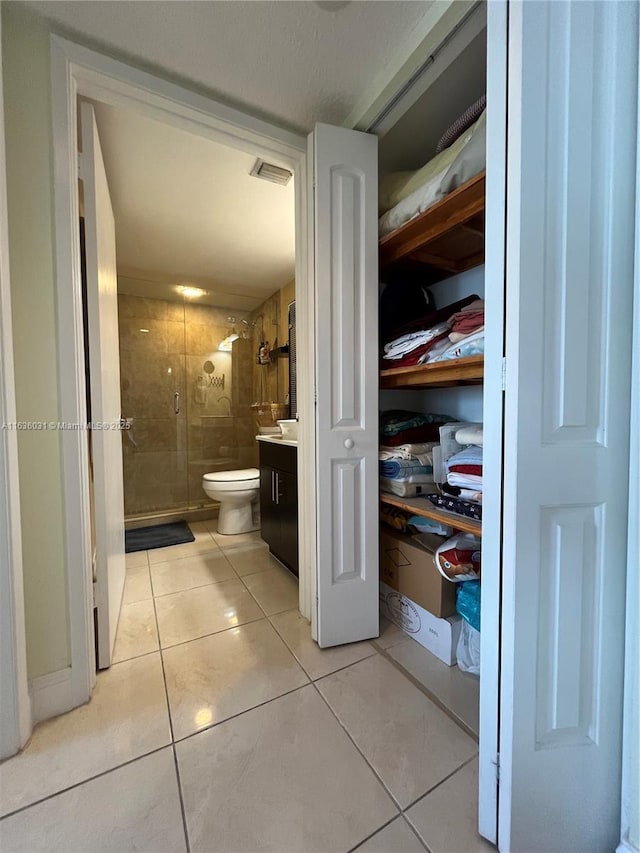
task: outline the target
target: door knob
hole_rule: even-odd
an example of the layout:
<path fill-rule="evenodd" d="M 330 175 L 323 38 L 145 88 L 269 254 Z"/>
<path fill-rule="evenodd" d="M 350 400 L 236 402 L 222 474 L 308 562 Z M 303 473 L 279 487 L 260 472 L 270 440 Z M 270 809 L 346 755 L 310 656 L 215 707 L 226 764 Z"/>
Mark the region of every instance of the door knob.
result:
<path fill-rule="evenodd" d="M 347 449 L 352 449 L 354 445 L 354 441 L 350 438 L 346 438 L 344 442 L 344 447 Z"/>

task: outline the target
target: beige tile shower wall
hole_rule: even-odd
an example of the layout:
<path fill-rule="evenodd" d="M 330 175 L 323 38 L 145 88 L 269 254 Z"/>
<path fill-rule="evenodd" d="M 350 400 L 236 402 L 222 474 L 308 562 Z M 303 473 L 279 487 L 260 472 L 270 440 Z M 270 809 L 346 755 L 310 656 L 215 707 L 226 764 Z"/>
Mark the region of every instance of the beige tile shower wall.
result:
<path fill-rule="evenodd" d="M 282 341 L 282 345 L 286 344 L 288 340 L 288 305 L 295 300 L 295 281 L 291 281 L 279 291 L 280 301 L 280 326 Z M 279 384 L 279 390 L 281 397 L 281 401 L 284 401 L 289 390 L 289 358 L 282 358 L 278 360 Z"/>
<path fill-rule="evenodd" d="M 188 496 L 190 505 L 206 506 L 211 503 L 203 492 L 201 482 L 203 474 L 218 470 L 228 470 L 239 466 L 239 451 L 236 423 L 242 412 L 235 404 L 232 371 L 232 353 L 218 351 L 219 343 L 230 333 L 229 310 L 188 302 L 185 307 L 186 341 L 186 391 L 185 400 L 188 428 Z M 210 360 L 215 368 L 209 376 L 204 369 L 204 363 Z"/>
<path fill-rule="evenodd" d="M 254 402 L 277 402 L 284 403 L 288 392 L 288 358 L 275 358 L 269 366 L 257 364 L 256 358 L 261 340 L 268 340 L 272 349 L 286 345 L 288 341 L 288 305 L 295 297 L 295 284 L 293 280 L 271 296 L 250 314 L 248 319 L 258 322 L 253 331 L 253 392 Z"/>
<path fill-rule="evenodd" d="M 201 481 L 204 473 L 256 465 L 255 432 L 250 410 L 251 342 L 239 340 L 231 353 L 218 351 L 219 343 L 229 334 L 228 311 L 204 305 L 175 303 L 120 294 L 119 298 L 121 374 L 123 415 L 134 418 L 134 424 L 124 443 L 125 514 L 132 515 L 185 506 L 206 506 L 211 503 L 202 490 Z M 177 390 L 180 395 L 180 414 L 174 413 L 174 394 Z M 211 376 L 203 369 L 208 360 L 214 365 Z"/>
<path fill-rule="evenodd" d="M 185 329 L 183 304 L 119 294 L 118 301 L 119 315 L 122 415 L 133 419 L 133 427 L 123 437 L 124 489 L 125 515 L 149 512 L 187 504 L 187 457 L 186 416 L 183 410 L 177 417 L 174 413 L 174 392 L 185 395 Z"/>

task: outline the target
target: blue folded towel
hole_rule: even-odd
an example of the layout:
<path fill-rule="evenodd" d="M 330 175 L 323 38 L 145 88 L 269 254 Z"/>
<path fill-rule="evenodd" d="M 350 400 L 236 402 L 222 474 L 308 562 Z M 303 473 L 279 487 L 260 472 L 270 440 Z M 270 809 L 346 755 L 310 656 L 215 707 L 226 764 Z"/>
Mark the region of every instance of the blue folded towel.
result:
<path fill-rule="evenodd" d="M 405 459 L 394 459 L 379 462 L 379 468 L 381 476 L 390 479 L 398 479 L 416 475 L 429 475 L 433 473 L 433 469 L 431 465 L 422 465 L 419 460 L 415 459 L 403 460 Z"/>

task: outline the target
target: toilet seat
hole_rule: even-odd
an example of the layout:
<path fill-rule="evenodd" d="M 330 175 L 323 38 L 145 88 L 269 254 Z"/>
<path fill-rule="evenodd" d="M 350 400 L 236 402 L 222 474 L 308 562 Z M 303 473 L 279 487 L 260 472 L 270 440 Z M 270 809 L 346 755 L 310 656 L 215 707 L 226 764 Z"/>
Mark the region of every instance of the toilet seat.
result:
<path fill-rule="evenodd" d="M 249 468 L 236 470 L 207 473 L 203 475 L 203 481 L 210 483 L 218 491 L 249 491 L 259 489 L 260 483 L 260 477 L 258 468 Z"/>

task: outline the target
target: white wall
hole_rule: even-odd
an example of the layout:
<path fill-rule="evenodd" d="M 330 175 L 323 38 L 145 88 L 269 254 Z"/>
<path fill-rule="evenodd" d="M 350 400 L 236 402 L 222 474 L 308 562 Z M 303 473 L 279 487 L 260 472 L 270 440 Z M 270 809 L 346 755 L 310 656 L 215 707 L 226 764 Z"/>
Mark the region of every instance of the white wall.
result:
<path fill-rule="evenodd" d="M 51 116 L 49 90 L 49 34 L 47 28 L 18 4 L 1 4 L 3 85 L 4 93 L 9 233 L 17 415 L 19 421 L 58 421 L 58 387 L 54 281 Z M 65 668 L 70 663 L 64 546 L 60 434 L 54 431 L 22 431 L 18 436 L 28 674 L 32 678 Z"/>

